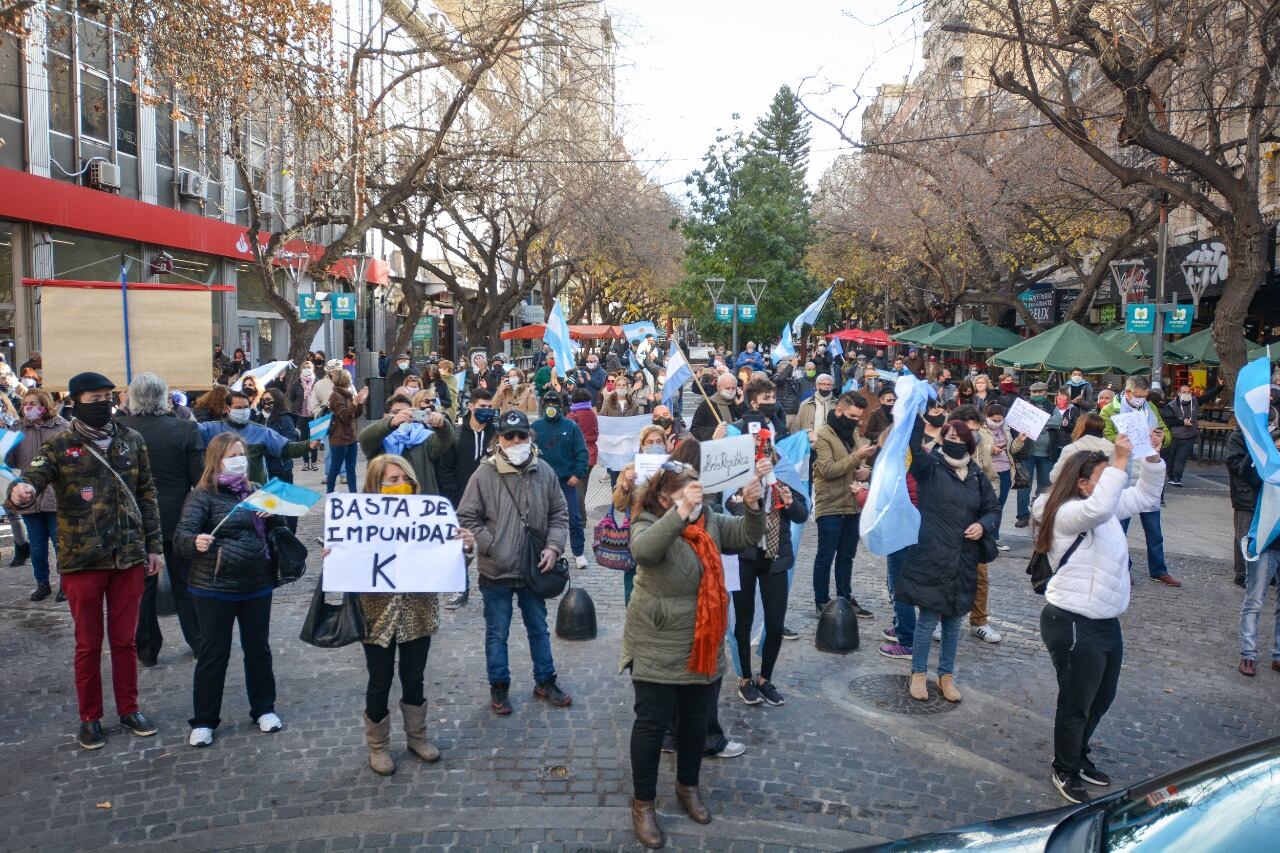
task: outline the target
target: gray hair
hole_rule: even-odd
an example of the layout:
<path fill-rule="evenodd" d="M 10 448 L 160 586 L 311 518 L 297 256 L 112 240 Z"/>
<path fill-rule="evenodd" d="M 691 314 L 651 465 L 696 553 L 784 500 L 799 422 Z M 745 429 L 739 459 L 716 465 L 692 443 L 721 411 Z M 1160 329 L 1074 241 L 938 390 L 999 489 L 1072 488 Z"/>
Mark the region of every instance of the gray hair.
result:
<path fill-rule="evenodd" d="M 1151 384 L 1147 378 L 1142 376 L 1135 375 L 1127 377 L 1125 384 L 1125 389 L 1132 391 L 1150 390 Z"/>
<path fill-rule="evenodd" d="M 143 372 L 135 376 L 128 386 L 128 410 L 133 415 L 168 415 L 172 410 L 172 402 L 169 397 L 167 385 L 159 376 L 152 372 Z"/>
<path fill-rule="evenodd" d="M 825 379 L 834 383 L 834 379 L 832 375 L 828 373 L 823 373 L 815 376 L 815 384 L 820 381 Z"/>

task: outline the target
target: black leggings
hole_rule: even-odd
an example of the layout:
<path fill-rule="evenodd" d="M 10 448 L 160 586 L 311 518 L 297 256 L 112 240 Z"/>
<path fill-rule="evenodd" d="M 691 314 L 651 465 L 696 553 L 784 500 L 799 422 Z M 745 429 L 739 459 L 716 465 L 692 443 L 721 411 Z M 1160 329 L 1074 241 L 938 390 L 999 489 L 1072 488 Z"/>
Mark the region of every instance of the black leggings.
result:
<path fill-rule="evenodd" d="M 655 799 L 664 732 L 673 725 L 676 733 L 677 759 L 677 782 L 687 786 L 697 786 L 707 733 L 707 718 L 715 693 L 715 684 L 698 684 L 676 685 L 633 680 L 636 716 L 631 733 L 630 748 L 635 800 L 650 801 Z"/>
<path fill-rule="evenodd" d="M 369 678 L 366 693 L 366 714 L 373 723 L 381 722 L 389 714 L 388 701 L 395 669 L 396 643 L 385 648 L 371 643 L 363 643 Z M 408 705 L 419 706 L 425 704 L 424 685 L 424 675 L 432 636 L 425 636 L 418 639 L 398 644 L 400 654 L 399 673 L 403 702 Z"/>
<path fill-rule="evenodd" d="M 787 572 L 769 573 L 770 560 L 757 561 L 742 559 L 739 565 L 741 589 L 732 593 L 735 612 L 735 627 L 734 632 L 743 678 L 750 680 L 752 676 L 751 631 L 755 613 L 755 586 L 759 584 L 764 613 L 765 633 L 760 674 L 764 680 L 770 680 L 780 651 L 788 599 Z"/>

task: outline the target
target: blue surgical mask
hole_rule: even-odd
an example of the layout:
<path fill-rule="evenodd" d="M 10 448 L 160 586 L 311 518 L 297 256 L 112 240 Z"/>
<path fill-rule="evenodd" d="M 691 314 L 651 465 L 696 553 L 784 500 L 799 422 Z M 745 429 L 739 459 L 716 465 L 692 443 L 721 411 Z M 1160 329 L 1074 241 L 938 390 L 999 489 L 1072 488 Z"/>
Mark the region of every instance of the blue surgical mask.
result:
<path fill-rule="evenodd" d="M 491 407 L 479 407 L 473 410 L 473 414 L 476 420 L 483 424 L 491 423 L 496 419 L 497 411 Z"/>

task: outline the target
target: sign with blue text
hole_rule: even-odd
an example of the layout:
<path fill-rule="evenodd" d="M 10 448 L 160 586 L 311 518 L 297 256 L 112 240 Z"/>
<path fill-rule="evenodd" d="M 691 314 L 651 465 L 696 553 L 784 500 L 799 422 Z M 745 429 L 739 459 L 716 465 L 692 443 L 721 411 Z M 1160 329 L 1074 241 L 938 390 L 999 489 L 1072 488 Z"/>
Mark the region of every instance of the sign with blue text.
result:
<path fill-rule="evenodd" d="M 1125 332 L 1139 334 L 1150 334 L 1154 332 L 1156 307 L 1154 303 L 1128 303 L 1126 310 Z"/>

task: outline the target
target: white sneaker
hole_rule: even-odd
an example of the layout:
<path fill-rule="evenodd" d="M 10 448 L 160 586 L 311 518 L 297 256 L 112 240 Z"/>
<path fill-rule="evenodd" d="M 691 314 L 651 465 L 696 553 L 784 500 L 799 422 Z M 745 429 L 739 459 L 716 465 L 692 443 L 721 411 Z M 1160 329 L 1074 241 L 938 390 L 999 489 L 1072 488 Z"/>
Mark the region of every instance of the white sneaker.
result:
<path fill-rule="evenodd" d="M 267 713 L 260 716 L 257 721 L 260 731 L 264 733 L 275 733 L 282 729 L 282 721 L 280 717 L 274 713 Z"/>
<path fill-rule="evenodd" d="M 970 633 L 989 643 L 999 643 L 1002 638 L 1001 634 L 988 624 L 972 628 Z"/>
<path fill-rule="evenodd" d="M 1006 552 L 1010 550 L 1010 546 L 1009 546 L 1000 540 L 996 540 L 998 550 L 1002 552 Z"/>
<path fill-rule="evenodd" d="M 936 625 L 932 635 L 933 642 L 941 642 L 942 634 L 942 629 L 940 623 Z"/>
<path fill-rule="evenodd" d="M 212 744 L 214 737 L 213 729 L 205 727 L 197 727 L 192 730 L 188 742 L 191 747 L 201 748 L 206 747 Z"/>
<path fill-rule="evenodd" d="M 717 758 L 731 758 L 740 756 L 745 753 L 746 749 L 745 745 L 739 742 L 730 740 L 722 751 L 710 757 Z"/>
<path fill-rule="evenodd" d="M 588 563 L 587 558 L 583 555 L 579 555 L 575 557 L 576 565 L 577 569 L 585 569 L 588 567 Z"/>

